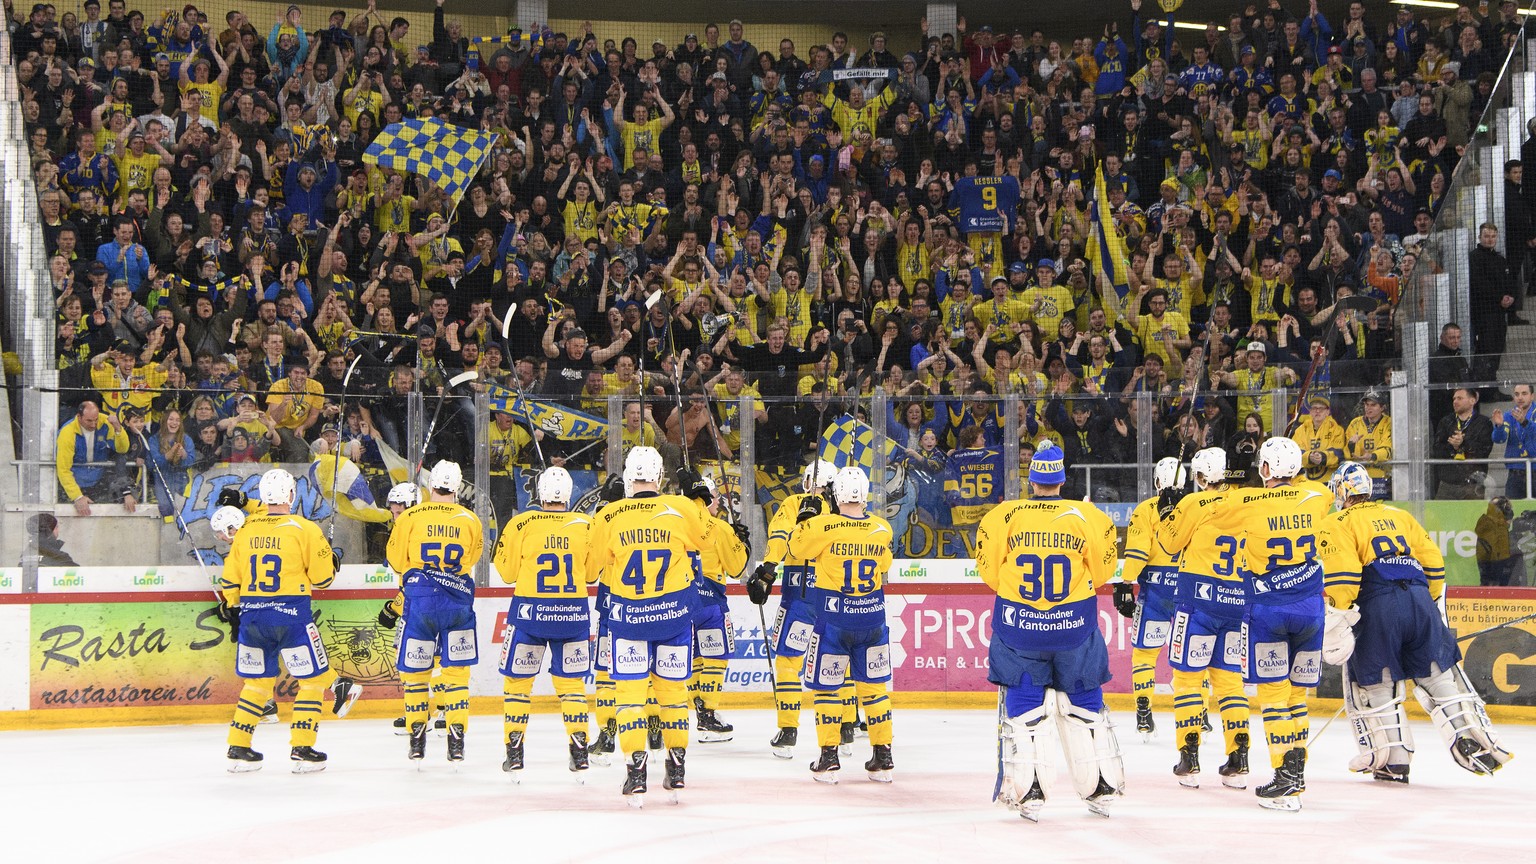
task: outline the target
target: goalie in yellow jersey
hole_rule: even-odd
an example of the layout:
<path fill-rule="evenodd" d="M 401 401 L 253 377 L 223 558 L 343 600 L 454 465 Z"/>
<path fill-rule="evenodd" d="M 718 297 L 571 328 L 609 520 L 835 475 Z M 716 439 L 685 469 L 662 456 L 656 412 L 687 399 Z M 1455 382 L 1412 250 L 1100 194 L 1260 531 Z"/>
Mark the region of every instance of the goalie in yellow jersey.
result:
<path fill-rule="evenodd" d="M 1493 729 L 1483 703 L 1460 666 L 1460 651 L 1436 604 L 1444 590 L 1444 561 L 1440 550 L 1417 520 L 1405 511 L 1371 499 L 1374 479 L 1360 463 L 1344 462 L 1329 481 L 1337 511 L 1323 518 L 1317 541 L 1323 564 L 1327 622 L 1324 631 L 1323 660 L 1346 667 L 1344 686 L 1346 712 L 1354 728 L 1359 754 L 1349 761 L 1349 768 L 1385 782 L 1408 783 L 1413 742 L 1404 707 L 1407 680 L 1415 682 L 1414 694 L 1435 723 L 1456 764 L 1476 774 L 1492 774 L 1512 757 Z"/>
<path fill-rule="evenodd" d="M 815 508 L 805 508 L 789 539 L 789 554 L 806 561 L 814 573 L 808 598 L 816 612 L 813 632 L 805 656 L 803 679 L 807 687 L 816 691 L 815 710 L 819 759 L 810 765 L 814 780 L 835 784 L 840 767 L 839 751 L 844 713 L 839 691 L 851 679 L 865 713 L 873 755 L 864 765 L 870 779 L 891 783 L 893 768 L 891 715 L 888 690 L 892 666 L 883 585 L 892 563 L 892 529 L 885 519 L 865 512 L 871 481 L 860 467 L 846 466 L 838 470 L 830 482 L 835 513 L 817 513 Z"/>
<path fill-rule="evenodd" d="M 1124 771 L 1119 747 L 1104 706 L 1102 685 L 1111 679 L 1106 645 L 1098 625 L 1096 589 L 1112 576 L 1116 553 L 1113 521 L 1090 503 L 1060 498 L 1065 476 L 1062 449 L 1052 442 L 1040 441 L 1028 472 L 1032 499 L 1006 502 L 990 511 L 978 527 L 976 564 L 979 577 L 998 594 L 993 607 L 993 637 L 989 650 L 989 680 L 1000 687 L 999 764 L 993 799 L 1035 822 L 1055 779 L 1055 744 L 1058 737 L 1077 792 L 1093 813 L 1108 816 L 1108 805 L 1123 793 Z"/>
<path fill-rule="evenodd" d="M 447 725 L 447 757 L 450 762 L 462 761 L 469 708 L 468 689 L 471 667 L 479 660 L 472 568 L 483 552 L 483 526 L 475 514 L 457 503 L 457 491 L 462 484 L 462 472 L 456 462 L 440 461 L 430 470 L 429 499 L 399 514 L 387 547 L 388 564 L 402 579 L 403 606 L 397 637 L 397 666 L 405 693 L 405 712 L 411 761 L 424 759 L 433 666 L 440 663 Z"/>
<path fill-rule="evenodd" d="M 659 704 L 663 741 L 667 754 L 663 788 L 674 794 L 684 787 L 686 749 L 688 741 L 687 684 L 692 668 L 693 609 L 699 597 L 695 583 L 705 531 L 704 516 L 698 502 L 682 496 L 659 494 L 664 462 L 655 447 L 635 446 L 627 455 L 622 479 L 630 497 L 606 505 L 596 514 L 590 537 L 588 567 L 607 588 L 606 618 L 611 647 L 608 665 L 616 686 L 618 745 L 627 758 L 627 772 L 622 791 L 631 807 L 641 807 L 648 788 L 648 758 L 645 707 L 650 689 Z M 689 496 L 700 496 L 701 478 L 687 470 L 678 473 L 680 484 Z"/>
<path fill-rule="evenodd" d="M 569 512 L 574 481 L 563 467 L 548 467 L 539 473 L 534 485 L 538 506 L 508 520 L 493 562 L 503 582 L 515 585 L 515 594 L 507 615 L 500 665 L 504 681 L 504 741 L 507 755 L 501 769 L 517 778 L 524 766 L 524 739 L 528 724 L 534 678 L 544 667 L 545 654 L 549 654 L 549 669 L 568 739 L 569 768 L 580 781 L 589 764 L 585 678 L 591 667 L 589 640 L 591 620 L 586 587 L 596 576 L 586 566 L 591 520 L 586 514 Z"/>
<path fill-rule="evenodd" d="M 327 755 L 314 749 L 320 718 L 323 691 L 335 680 L 310 609 L 312 590 L 328 587 L 335 577 L 336 557 L 318 525 L 292 512 L 297 485 L 289 472 L 275 468 L 262 475 L 258 492 L 267 512 L 235 524 L 236 520 L 221 516 L 221 528 L 233 539 L 218 586 L 222 598 L 217 615 L 231 626 L 236 643 L 236 672 L 244 681 L 228 736 L 229 772 L 241 773 L 260 769 L 264 756 L 251 748 L 254 731 L 283 669 L 298 682 L 290 734 L 291 756 L 294 774 L 324 770 Z"/>

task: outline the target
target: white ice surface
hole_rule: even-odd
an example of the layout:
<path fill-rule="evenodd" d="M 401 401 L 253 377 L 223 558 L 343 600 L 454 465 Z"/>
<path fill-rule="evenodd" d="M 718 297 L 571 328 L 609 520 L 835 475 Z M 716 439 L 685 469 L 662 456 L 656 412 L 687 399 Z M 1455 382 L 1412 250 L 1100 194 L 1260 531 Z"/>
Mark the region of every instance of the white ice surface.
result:
<path fill-rule="evenodd" d="M 1221 788 L 1215 770 L 1222 746 L 1208 736 L 1202 789 L 1182 789 L 1168 772 L 1176 756 L 1166 728 L 1153 743 L 1141 743 L 1126 715 L 1115 716 L 1126 753 L 1127 793 L 1108 820 L 1087 813 L 1063 773 L 1038 825 L 989 804 L 994 774 L 995 716 L 989 711 L 896 711 L 895 784 L 871 783 L 861 769 L 869 744 L 860 738 L 837 787 L 814 783 L 807 772 L 815 735 L 807 722 L 793 761 L 768 755 L 774 717 L 767 711 L 723 711 L 738 729 L 734 742 L 692 746 L 682 804 L 666 803 L 659 758 L 651 766 L 651 793 L 643 810 L 631 810 L 619 795 L 622 768 L 593 766 L 583 787 L 568 774 L 558 716 L 534 715 L 521 786 L 501 772 L 500 720 L 472 717 L 465 762 L 455 770 L 444 761 L 444 739 L 433 735 L 422 771 L 405 759 L 405 738 L 393 736 L 388 721 L 358 719 L 324 724 L 318 745 L 332 756 L 326 772 L 301 777 L 288 773 L 286 726 L 260 726 L 255 745 L 269 757 L 264 771 L 238 776 L 224 772 L 224 727 L 215 725 L 0 733 L 0 843 L 7 861 L 297 861 L 447 864 L 466 862 L 776 862 L 1139 862 L 1254 861 L 1282 864 L 1322 861 L 1533 862 L 1536 843 L 1528 829 L 1536 779 L 1527 761 L 1536 749 L 1536 726 L 1505 725 L 1505 744 L 1521 755 L 1495 778 L 1478 778 L 1454 766 L 1430 725 L 1414 724 L 1419 747 L 1409 787 L 1378 784 L 1344 769 L 1353 745 L 1343 718 L 1316 741 L 1302 811 L 1294 814 L 1261 810 L 1251 792 Z M 1254 748 L 1252 787 L 1269 778 L 1265 753 Z"/>

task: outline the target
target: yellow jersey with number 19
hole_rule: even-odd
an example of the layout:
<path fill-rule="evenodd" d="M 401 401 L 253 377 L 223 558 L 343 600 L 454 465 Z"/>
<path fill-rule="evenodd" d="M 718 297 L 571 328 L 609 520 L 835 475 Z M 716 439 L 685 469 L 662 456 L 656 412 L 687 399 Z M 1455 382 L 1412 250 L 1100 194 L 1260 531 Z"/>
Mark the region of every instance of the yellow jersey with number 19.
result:
<path fill-rule="evenodd" d="M 884 518 L 872 515 L 856 517 L 830 512 L 796 525 L 789 542 L 790 553 L 809 562 L 813 572 L 812 589 L 808 595 L 820 616 L 828 617 L 829 623 L 844 629 L 874 628 L 885 625 L 884 581 L 893 562 L 891 526 Z"/>

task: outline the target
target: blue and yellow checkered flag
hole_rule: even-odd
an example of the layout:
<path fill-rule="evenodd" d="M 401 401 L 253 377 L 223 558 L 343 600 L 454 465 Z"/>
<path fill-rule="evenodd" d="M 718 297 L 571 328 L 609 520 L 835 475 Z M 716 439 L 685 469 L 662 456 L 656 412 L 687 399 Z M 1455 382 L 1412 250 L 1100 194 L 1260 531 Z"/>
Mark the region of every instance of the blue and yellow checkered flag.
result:
<path fill-rule="evenodd" d="M 421 175 L 446 192 L 455 206 L 488 157 L 497 140 L 497 134 L 444 124 L 434 119 L 409 119 L 385 128 L 367 148 L 363 157 L 365 162 Z"/>
<path fill-rule="evenodd" d="M 843 414 L 833 420 L 829 426 L 823 431 L 818 448 L 818 458 L 825 460 L 840 468 L 855 464 L 869 472 L 874 466 L 874 441 L 875 433 L 872 427 L 848 414 Z M 904 457 L 905 453 L 901 447 L 891 438 L 885 438 L 884 443 L 888 465 Z"/>
<path fill-rule="evenodd" d="M 496 386 L 489 391 L 489 411 L 510 414 L 519 421 L 530 425 L 553 437 L 565 440 L 593 440 L 605 438 L 608 432 L 608 425 L 606 421 L 566 407 L 557 403 L 530 398 L 504 387 Z"/>

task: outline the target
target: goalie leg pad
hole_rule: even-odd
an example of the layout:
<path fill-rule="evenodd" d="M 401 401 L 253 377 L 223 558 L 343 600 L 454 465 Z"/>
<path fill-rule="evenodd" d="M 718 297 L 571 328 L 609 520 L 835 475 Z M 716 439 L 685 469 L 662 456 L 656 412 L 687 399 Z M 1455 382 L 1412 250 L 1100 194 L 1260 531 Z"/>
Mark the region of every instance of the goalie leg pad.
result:
<path fill-rule="evenodd" d="M 999 776 L 993 799 L 1012 809 L 1020 809 L 1030 791 L 1036 784 L 1045 798 L 1049 798 L 1056 771 L 1054 758 L 1058 745 L 1052 694 L 1048 691 L 1044 702 L 1020 715 L 1007 717 L 1006 702 L 1000 695 L 999 744 Z"/>
<path fill-rule="evenodd" d="M 1415 679 L 1415 696 L 1434 721 L 1457 764 L 1472 773 L 1487 774 L 1496 771 L 1514 755 L 1504 748 L 1491 723 L 1482 700 L 1470 683 L 1460 665 L 1456 664 L 1444 670 L 1433 669 L 1431 675 Z"/>
<path fill-rule="evenodd" d="M 1348 766 L 1351 771 L 1366 773 L 1386 769 L 1389 765 L 1405 766 L 1410 763 L 1413 751 L 1413 741 L 1405 709 L 1406 683 L 1384 677 L 1380 684 L 1364 686 L 1347 679 L 1344 694 L 1346 713 L 1352 725 L 1359 753 L 1350 759 Z"/>
<path fill-rule="evenodd" d="M 1125 778 L 1121 752 L 1108 715 L 1102 709 L 1102 698 L 1095 690 L 1076 694 L 1079 705 L 1067 693 L 1053 692 L 1047 694 L 1055 699 L 1061 745 L 1077 792 L 1084 800 L 1093 800 L 1098 797 L 1115 797 L 1123 792 Z M 1106 793 L 1101 786 L 1101 780 L 1113 793 Z M 1098 710 L 1086 706 L 1098 702 Z"/>

